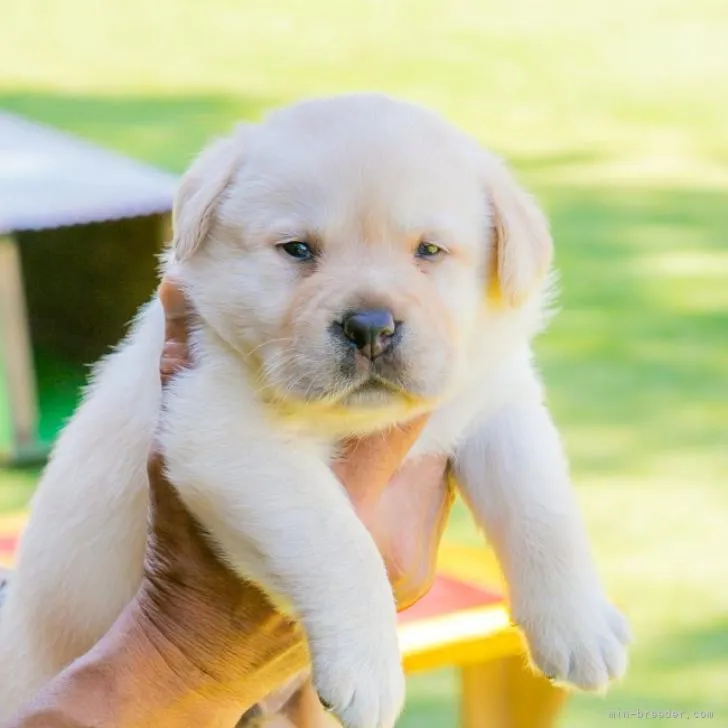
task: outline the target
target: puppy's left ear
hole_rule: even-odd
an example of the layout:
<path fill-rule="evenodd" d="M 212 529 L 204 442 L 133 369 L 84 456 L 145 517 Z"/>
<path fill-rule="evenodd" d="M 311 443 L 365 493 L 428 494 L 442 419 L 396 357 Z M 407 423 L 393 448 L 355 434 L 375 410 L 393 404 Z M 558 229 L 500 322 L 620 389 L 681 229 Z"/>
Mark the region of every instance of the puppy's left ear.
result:
<path fill-rule="evenodd" d="M 518 183 L 502 161 L 490 156 L 487 165 L 487 182 L 492 218 L 492 262 L 490 274 L 490 295 L 508 306 L 517 307 L 538 291 L 550 268 L 553 256 L 553 243 L 546 217 L 534 199 Z"/>
<path fill-rule="evenodd" d="M 221 198 L 230 184 L 242 161 L 243 153 L 243 128 L 241 125 L 229 136 L 217 140 L 203 150 L 183 176 L 175 198 L 173 209 L 173 243 L 176 260 L 181 261 L 186 260 L 197 250 L 207 237 Z"/>

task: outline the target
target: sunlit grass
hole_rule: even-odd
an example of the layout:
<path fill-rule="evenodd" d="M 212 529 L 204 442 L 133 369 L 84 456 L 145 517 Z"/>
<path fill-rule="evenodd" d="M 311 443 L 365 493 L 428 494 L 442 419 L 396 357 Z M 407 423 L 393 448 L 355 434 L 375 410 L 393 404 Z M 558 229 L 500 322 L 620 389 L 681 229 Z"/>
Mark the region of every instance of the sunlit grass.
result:
<path fill-rule="evenodd" d="M 474 0 L 377 0 L 253 3 L 232 0 L 99 3 L 88 0 L 26 0 L 4 13 L 0 29 L 0 105 L 70 130 L 178 172 L 210 136 L 241 119 L 258 119 L 267 108 L 302 96 L 361 89 L 380 89 L 432 105 L 508 157 L 543 201 L 553 222 L 562 287 L 561 312 L 537 346 L 554 414 L 561 425 L 599 564 L 613 596 L 631 617 L 637 639 L 630 677 L 605 699 L 579 697 L 563 722 L 570 728 L 607 728 L 609 710 L 629 708 L 691 710 L 712 708 L 721 717 L 710 725 L 728 725 L 728 563 L 725 558 L 728 515 L 728 164 L 728 52 L 728 5 L 722 0 L 642 0 L 638 2 L 517 1 L 494 6 Z M 453 723 L 453 676 L 440 673 L 412 681 L 406 728 L 442 728 Z M 19 508 L 30 493 L 30 475 L 0 475 L 0 510 Z M 476 540 L 467 513 L 457 509 L 449 533 L 451 539 Z"/>

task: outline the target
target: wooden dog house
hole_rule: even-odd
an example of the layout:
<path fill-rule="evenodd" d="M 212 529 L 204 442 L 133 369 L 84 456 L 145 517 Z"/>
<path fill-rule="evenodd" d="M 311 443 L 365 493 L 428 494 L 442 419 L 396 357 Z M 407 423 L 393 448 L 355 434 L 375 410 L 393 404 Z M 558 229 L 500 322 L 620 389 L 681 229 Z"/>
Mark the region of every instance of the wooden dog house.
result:
<path fill-rule="evenodd" d="M 177 180 L 174 176 L 87 143 L 74 137 L 9 114 L 0 114 L 0 462 L 20 462 L 45 456 L 60 427 L 75 407 L 79 390 L 88 373 L 88 367 L 117 343 L 140 304 L 150 297 L 157 282 L 156 256 L 170 232 L 169 216 Z"/>

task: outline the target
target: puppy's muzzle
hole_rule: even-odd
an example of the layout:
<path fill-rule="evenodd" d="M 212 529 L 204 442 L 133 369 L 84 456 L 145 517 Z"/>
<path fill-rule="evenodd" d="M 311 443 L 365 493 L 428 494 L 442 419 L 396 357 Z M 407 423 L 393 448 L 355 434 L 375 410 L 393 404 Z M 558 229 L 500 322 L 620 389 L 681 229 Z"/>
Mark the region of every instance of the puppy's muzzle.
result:
<path fill-rule="evenodd" d="M 334 329 L 338 337 L 343 340 L 350 346 L 355 347 L 362 356 L 372 361 L 393 347 L 397 342 L 400 323 L 395 321 L 392 312 L 386 309 L 365 309 L 352 311 L 346 314 L 341 321 L 334 324 Z"/>

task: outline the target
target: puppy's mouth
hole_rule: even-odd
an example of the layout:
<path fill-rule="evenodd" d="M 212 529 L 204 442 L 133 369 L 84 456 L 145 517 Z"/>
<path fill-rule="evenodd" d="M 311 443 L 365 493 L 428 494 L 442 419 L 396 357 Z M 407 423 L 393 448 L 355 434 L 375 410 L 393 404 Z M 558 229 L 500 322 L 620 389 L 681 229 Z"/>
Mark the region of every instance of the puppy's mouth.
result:
<path fill-rule="evenodd" d="M 407 379 L 404 369 L 400 363 L 386 359 L 369 361 L 357 356 L 354 362 L 350 356 L 340 369 L 343 376 L 343 386 L 337 398 L 341 404 L 358 405 L 370 405 L 385 404 L 393 399 L 408 399 L 413 396 L 407 385 Z"/>
<path fill-rule="evenodd" d="M 350 389 L 350 393 L 358 393 L 364 395 L 368 393 L 377 394 L 377 393 L 386 394 L 403 394 L 402 388 L 394 383 L 376 375 L 373 375 L 363 381 L 355 384 Z"/>
<path fill-rule="evenodd" d="M 407 392 L 387 381 L 377 377 L 372 377 L 347 388 L 338 399 L 338 404 L 349 407 L 368 407 L 385 406 L 389 404 L 395 399 L 407 398 Z"/>

